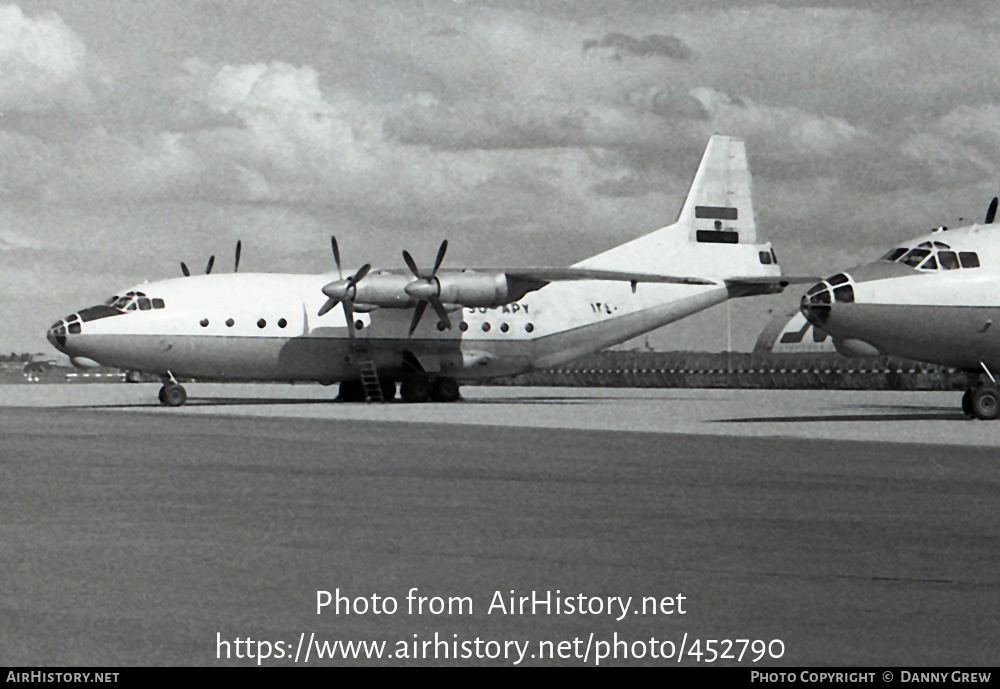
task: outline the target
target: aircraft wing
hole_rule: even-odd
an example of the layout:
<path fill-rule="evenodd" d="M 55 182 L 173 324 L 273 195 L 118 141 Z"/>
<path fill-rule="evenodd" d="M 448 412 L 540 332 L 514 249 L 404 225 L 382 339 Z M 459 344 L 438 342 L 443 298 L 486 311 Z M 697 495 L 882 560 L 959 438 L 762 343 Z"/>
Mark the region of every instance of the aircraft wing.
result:
<path fill-rule="evenodd" d="M 750 276 L 725 279 L 726 286 L 738 296 L 751 296 L 761 294 L 781 293 L 789 284 L 814 284 L 822 279 L 814 276 Z"/>
<path fill-rule="evenodd" d="M 592 280 L 601 280 L 637 283 L 658 283 L 700 285 L 720 284 L 718 282 L 702 278 L 664 275 L 575 267 L 528 267 L 526 268 L 504 268 L 474 269 L 478 271 L 488 272 L 493 271 L 505 273 L 509 278 L 546 283 L 561 281 Z"/>

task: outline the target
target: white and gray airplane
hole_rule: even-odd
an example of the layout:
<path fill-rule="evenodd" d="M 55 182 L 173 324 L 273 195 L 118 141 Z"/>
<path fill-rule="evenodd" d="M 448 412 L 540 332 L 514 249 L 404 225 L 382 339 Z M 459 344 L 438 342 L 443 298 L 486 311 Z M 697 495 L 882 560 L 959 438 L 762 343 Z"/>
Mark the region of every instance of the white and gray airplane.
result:
<path fill-rule="evenodd" d="M 1000 317 L 1000 226 L 994 225 L 999 199 L 993 198 L 984 222 L 954 229 L 942 227 L 898 245 L 876 261 L 832 276 L 812 287 L 801 299 L 800 310 L 810 322 L 830 334 L 838 351 L 849 356 L 890 355 L 949 366 L 967 372 L 971 384 L 962 399 L 962 408 L 969 417 L 996 419 L 1000 414 L 1000 388 L 996 376 L 1000 374 L 1000 328 L 991 328 Z"/>
<path fill-rule="evenodd" d="M 626 340 L 735 297 L 780 292 L 787 284 L 770 243 L 759 243 L 751 200 L 751 177 L 742 140 L 712 136 L 676 223 L 567 267 L 442 269 L 447 242 L 443 242 L 431 270 L 422 272 L 407 251 L 402 254 L 408 269 L 373 269 L 368 264 L 344 277 L 336 240 L 331 238 L 336 271 L 324 274 L 208 274 L 195 276 L 182 264 L 185 276 L 130 287 L 99 305 L 83 309 L 52 325 L 47 339 L 78 366 L 104 365 L 159 375 L 164 383 L 159 396 L 165 406 L 182 406 L 188 397 L 178 378 L 223 380 L 340 383 L 340 398 L 351 401 L 381 401 L 395 397 L 397 382 L 404 402 L 458 400 L 460 382 L 513 375 L 537 368 L 553 366 Z M 434 317 L 422 318 L 429 305 Z"/>

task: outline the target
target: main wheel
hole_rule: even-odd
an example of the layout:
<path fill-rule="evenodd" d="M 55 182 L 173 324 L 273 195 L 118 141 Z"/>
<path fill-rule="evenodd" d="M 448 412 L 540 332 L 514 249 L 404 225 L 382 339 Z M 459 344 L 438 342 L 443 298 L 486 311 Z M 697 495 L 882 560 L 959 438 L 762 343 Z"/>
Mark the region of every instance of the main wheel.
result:
<path fill-rule="evenodd" d="M 341 381 L 339 388 L 339 393 L 338 397 L 341 401 L 348 402 L 362 402 L 366 400 L 364 387 L 362 381 L 359 380 Z"/>
<path fill-rule="evenodd" d="M 972 393 L 971 402 L 972 410 L 975 416 L 982 420 L 993 420 L 1000 416 L 1000 390 L 992 386 L 985 386 L 978 389 Z"/>
<path fill-rule="evenodd" d="M 411 403 L 419 403 L 426 402 L 431 397 L 432 389 L 430 381 L 425 376 L 414 376 L 404 380 L 399 391 L 404 402 Z"/>
<path fill-rule="evenodd" d="M 183 405 L 187 400 L 186 390 L 181 385 L 175 384 L 165 385 L 162 390 L 163 404 L 172 407 L 178 407 Z"/>
<path fill-rule="evenodd" d="M 961 404 L 963 412 L 970 418 L 974 418 L 975 416 L 972 405 L 972 400 L 973 390 L 967 390 L 963 395 Z"/>
<path fill-rule="evenodd" d="M 453 378 L 439 377 L 435 379 L 431 395 L 432 399 L 437 402 L 453 402 L 459 399 L 460 395 L 460 387 L 457 381 Z"/>

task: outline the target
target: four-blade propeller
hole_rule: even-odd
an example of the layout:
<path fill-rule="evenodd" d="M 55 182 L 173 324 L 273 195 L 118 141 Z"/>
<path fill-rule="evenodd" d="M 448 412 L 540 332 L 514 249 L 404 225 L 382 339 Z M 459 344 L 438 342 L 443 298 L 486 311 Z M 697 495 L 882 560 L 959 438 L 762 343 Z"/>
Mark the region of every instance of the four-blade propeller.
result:
<path fill-rule="evenodd" d="M 432 270 L 428 276 L 422 274 L 410 254 L 404 249 L 402 253 L 406 265 L 417 279 L 406 286 L 403 290 L 411 297 L 418 300 L 409 329 L 409 336 L 414 333 L 429 302 L 439 317 L 439 326 L 443 329 L 451 329 L 451 324 L 447 312 L 440 300 L 441 286 L 436 274 L 442 263 L 449 243 L 445 239 L 441 244 Z"/>
<path fill-rule="evenodd" d="M 323 316 L 331 310 L 339 303 L 343 305 L 348 329 L 349 337 L 354 338 L 354 317 L 353 300 L 356 295 L 356 285 L 367 275 L 371 268 L 371 264 L 365 264 L 353 275 L 344 280 L 342 269 L 338 244 L 334 236 L 331 236 L 331 247 L 338 273 L 339 279 L 324 286 L 321 291 L 328 297 L 326 303 L 319 309 L 318 316 Z"/>
<path fill-rule="evenodd" d="M 241 253 L 241 240 L 238 240 L 236 245 L 234 269 L 234 272 L 238 272 Z M 206 266 L 205 275 L 210 274 L 214 266 L 215 256 L 211 255 Z M 185 262 L 180 263 L 182 274 L 186 277 L 190 277 L 191 273 Z"/>

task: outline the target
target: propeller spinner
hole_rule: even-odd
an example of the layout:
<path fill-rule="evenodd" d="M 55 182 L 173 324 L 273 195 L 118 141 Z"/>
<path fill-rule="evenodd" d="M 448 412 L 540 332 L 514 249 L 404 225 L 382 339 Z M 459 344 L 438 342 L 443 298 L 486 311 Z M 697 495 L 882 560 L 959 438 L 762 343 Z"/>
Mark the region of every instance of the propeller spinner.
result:
<path fill-rule="evenodd" d="M 354 317 L 353 300 L 356 295 L 356 285 L 367 275 L 371 268 L 371 264 L 365 264 L 353 275 L 344 280 L 342 269 L 338 244 L 334 236 L 331 236 L 331 246 L 333 255 L 340 279 L 329 283 L 322 288 L 322 292 L 328 299 L 318 312 L 318 316 L 323 316 L 335 307 L 338 303 L 343 305 L 350 337 L 354 338 Z"/>
<path fill-rule="evenodd" d="M 405 249 L 402 253 L 406 265 L 417 279 L 406 286 L 403 290 L 411 297 L 418 300 L 409 329 L 409 336 L 414 333 L 422 317 L 428 303 L 432 306 L 439 318 L 439 324 L 445 329 L 451 329 L 451 324 L 447 312 L 439 299 L 441 291 L 440 281 L 436 278 L 436 274 L 442 263 L 448 246 L 447 240 L 442 240 L 432 271 L 425 277 L 421 272 L 410 254 Z"/>

